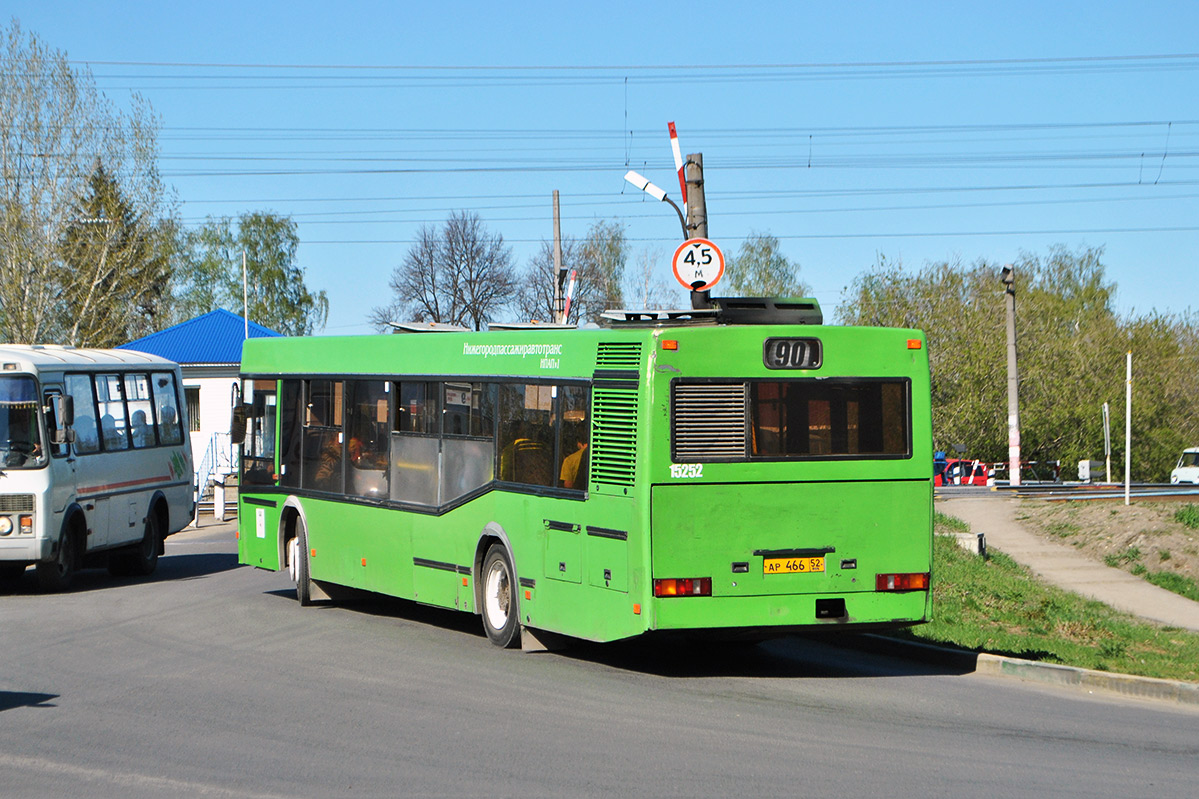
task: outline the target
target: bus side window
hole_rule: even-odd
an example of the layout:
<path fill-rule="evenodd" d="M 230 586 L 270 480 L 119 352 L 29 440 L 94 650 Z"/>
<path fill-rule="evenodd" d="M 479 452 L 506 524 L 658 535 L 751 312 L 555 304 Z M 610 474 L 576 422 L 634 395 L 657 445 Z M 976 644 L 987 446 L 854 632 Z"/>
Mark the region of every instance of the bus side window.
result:
<path fill-rule="evenodd" d="M 554 454 L 553 387 L 546 385 L 523 385 L 501 384 L 499 402 L 500 437 L 499 444 L 499 480 L 548 487 L 556 484 L 552 469 Z"/>
<path fill-rule="evenodd" d="M 106 451 L 121 451 L 129 448 L 128 425 L 122 393 L 122 385 L 121 376 L 116 374 L 96 374 L 96 387 L 100 424 L 101 440 Z"/>
<path fill-rule="evenodd" d="M 294 379 L 282 380 L 281 392 L 280 449 L 280 484 L 287 487 L 299 488 L 302 470 L 303 417 L 302 411 L 302 381 Z"/>
<path fill-rule="evenodd" d="M 494 478 L 495 456 L 494 411 L 497 385 L 493 383 L 446 383 L 444 385 L 445 429 L 442 440 L 441 471 L 441 503 L 456 499 L 491 482 Z"/>
<path fill-rule="evenodd" d="M 438 398 L 440 384 L 420 381 L 406 381 L 392 383 L 392 394 L 396 401 L 390 447 L 390 499 L 425 505 L 437 505 L 440 500 L 439 472 L 440 432 Z"/>
<path fill-rule="evenodd" d="M 388 398 L 390 394 L 387 383 L 380 381 L 346 381 L 346 396 L 349 469 L 347 471 L 347 493 L 357 496 L 388 498 L 389 433 Z"/>
<path fill-rule="evenodd" d="M 271 380 L 247 380 L 244 384 L 242 395 L 248 411 L 245 437 L 241 445 L 242 450 L 243 482 L 247 485 L 270 485 L 274 483 L 275 432 L 276 404 L 275 382 Z"/>
<path fill-rule="evenodd" d="M 125 391 L 130 417 L 130 428 L 132 443 L 135 449 L 156 446 L 156 440 L 149 384 L 145 374 L 130 373 L 125 375 Z"/>
<path fill-rule="evenodd" d="M 158 441 L 164 445 L 177 445 L 183 442 L 181 422 L 178 412 L 178 402 L 174 373 L 151 373 L 151 383 L 157 429 Z"/>
<path fill-rule="evenodd" d="M 75 451 L 80 454 L 88 454 L 98 452 L 100 448 L 97 424 L 96 405 L 91 377 L 86 374 L 69 374 L 65 376 L 65 392 L 73 397 L 75 414 L 74 429 L 76 433 Z"/>
<path fill-rule="evenodd" d="M 589 450 L 588 389 L 583 386 L 560 386 L 559 391 L 559 441 L 558 483 L 560 487 L 581 490 L 586 489 L 589 475 Z"/>
<path fill-rule="evenodd" d="M 337 493 L 343 493 L 344 479 L 343 405 L 342 382 L 323 379 L 307 381 L 308 390 L 306 395 L 302 487 Z"/>
<path fill-rule="evenodd" d="M 69 442 L 54 443 L 55 434 L 59 426 L 56 401 L 62 396 L 57 388 L 44 392 L 44 410 L 47 439 L 50 453 L 57 458 L 69 454 Z"/>

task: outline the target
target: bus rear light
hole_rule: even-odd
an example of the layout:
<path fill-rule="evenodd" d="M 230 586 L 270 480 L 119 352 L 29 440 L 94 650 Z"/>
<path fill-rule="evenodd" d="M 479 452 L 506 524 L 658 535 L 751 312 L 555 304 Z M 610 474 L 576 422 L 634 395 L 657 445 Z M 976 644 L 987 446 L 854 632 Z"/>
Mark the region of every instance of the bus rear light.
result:
<path fill-rule="evenodd" d="M 31 535 L 33 532 L 33 517 L 30 515 L 21 515 L 19 518 L 19 534 L 24 535 Z"/>
<path fill-rule="evenodd" d="M 896 574 L 876 574 L 876 591 L 907 591 L 928 590 L 930 581 L 930 573 L 900 573 Z"/>
<path fill-rule="evenodd" d="M 693 596 L 711 596 L 711 578 L 670 578 L 654 580 L 654 591 L 655 597 Z"/>

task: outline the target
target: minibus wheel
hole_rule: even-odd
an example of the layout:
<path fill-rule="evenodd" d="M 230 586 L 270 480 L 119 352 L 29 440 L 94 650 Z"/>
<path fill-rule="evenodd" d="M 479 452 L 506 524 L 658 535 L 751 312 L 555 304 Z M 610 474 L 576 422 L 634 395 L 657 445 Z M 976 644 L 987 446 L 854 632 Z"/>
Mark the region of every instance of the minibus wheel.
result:
<path fill-rule="evenodd" d="M 36 567 L 36 575 L 40 589 L 47 591 L 63 591 L 69 587 L 78 568 L 80 557 L 80 536 L 73 525 L 63 532 L 56 558 L 48 562 L 37 562 Z"/>
<path fill-rule="evenodd" d="M 161 543 L 160 522 L 157 512 L 152 509 L 147 518 L 145 532 L 141 543 L 135 548 L 130 551 L 129 555 L 133 573 L 144 576 L 152 574 L 156 568 Z"/>

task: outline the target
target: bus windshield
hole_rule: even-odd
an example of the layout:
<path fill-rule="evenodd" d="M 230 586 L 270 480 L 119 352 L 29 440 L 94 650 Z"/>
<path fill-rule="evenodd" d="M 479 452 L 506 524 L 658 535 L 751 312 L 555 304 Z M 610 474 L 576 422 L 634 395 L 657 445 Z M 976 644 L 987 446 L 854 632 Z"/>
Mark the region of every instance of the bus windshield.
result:
<path fill-rule="evenodd" d="M 45 451 L 41 441 L 38 418 L 38 398 L 36 381 L 30 376 L 0 377 L 0 460 L 4 468 L 37 468 L 45 464 Z"/>

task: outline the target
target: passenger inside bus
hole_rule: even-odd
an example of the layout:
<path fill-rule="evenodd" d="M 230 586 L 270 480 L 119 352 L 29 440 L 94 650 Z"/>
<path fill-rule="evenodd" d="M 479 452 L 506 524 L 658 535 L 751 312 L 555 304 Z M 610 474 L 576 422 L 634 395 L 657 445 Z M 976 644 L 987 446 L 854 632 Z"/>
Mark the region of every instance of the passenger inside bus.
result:
<path fill-rule="evenodd" d="M 582 489 L 586 485 L 589 469 L 588 439 L 586 427 L 581 423 L 567 423 L 565 433 L 563 437 L 563 450 L 569 445 L 575 447 L 573 451 L 563 459 L 560 475 L 560 486 L 571 489 Z"/>

